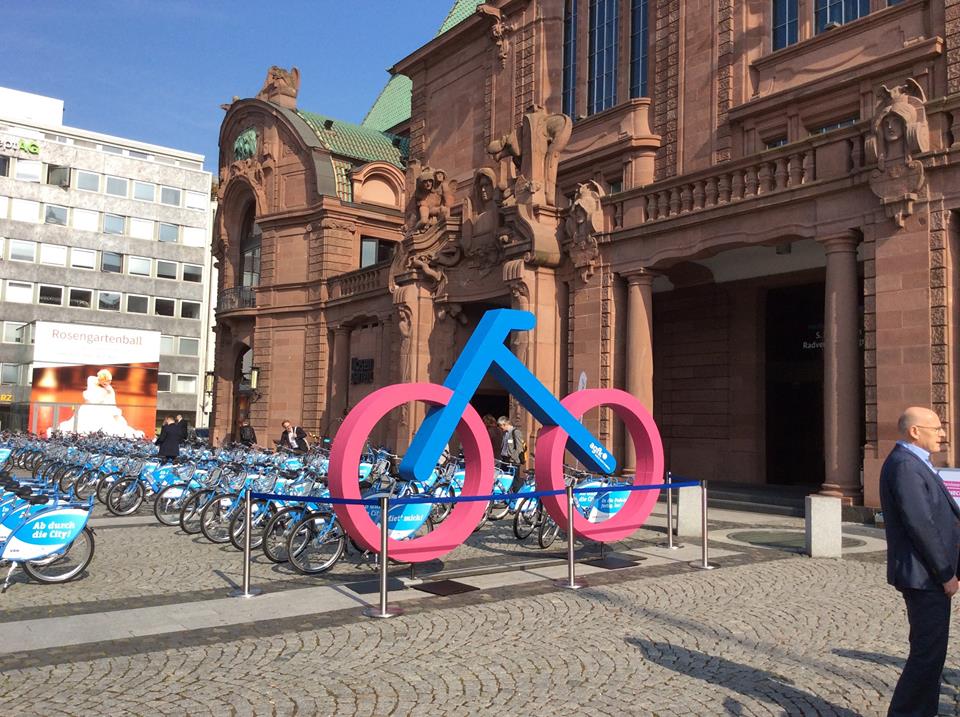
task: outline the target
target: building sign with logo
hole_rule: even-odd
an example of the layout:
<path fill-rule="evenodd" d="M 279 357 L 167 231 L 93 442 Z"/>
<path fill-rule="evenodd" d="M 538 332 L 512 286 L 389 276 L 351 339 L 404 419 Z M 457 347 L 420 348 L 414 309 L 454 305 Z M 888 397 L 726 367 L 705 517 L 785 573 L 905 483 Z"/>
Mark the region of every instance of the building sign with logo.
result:
<path fill-rule="evenodd" d="M 40 145 L 35 139 L 24 138 L 0 134 L 0 153 L 12 155 L 20 155 L 22 154 L 34 156 L 39 155 L 40 151 Z"/>

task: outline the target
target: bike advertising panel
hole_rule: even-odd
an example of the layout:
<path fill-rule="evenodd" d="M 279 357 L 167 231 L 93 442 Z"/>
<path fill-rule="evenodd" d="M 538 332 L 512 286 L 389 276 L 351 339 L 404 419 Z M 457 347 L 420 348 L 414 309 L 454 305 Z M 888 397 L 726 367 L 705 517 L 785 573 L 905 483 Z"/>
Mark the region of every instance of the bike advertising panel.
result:
<path fill-rule="evenodd" d="M 530 331 L 536 324 L 535 315 L 525 311 L 502 309 L 486 312 L 442 385 L 424 383 L 391 385 L 375 391 L 360 401 L 344 420 L 334 440 L 330 458 L 329 489 L 333 498 L 356 500 L 362 498 L 358 474 L 362 453 L 378 422 L 392 410 L 414 400 L 432 405 L 398 468 L 402 479 L 427 481 L 454 432 L 462 446 L 465 468 L 460 496 L 488 496 L 494 488 L 495 464 L 490 439 L 482 420 L 469 401 L 489 371 L 542 425 L 535 442 L 535 490 L 562 493 L 566 487 L 564 465 L 567 451 L 597 478 L 583 485 L 623 485 L 622 490 L 577 495 L 573 521 L 574 532 L 582 538 L 603 542 L 621 541 L 643 525 L 657 500 L 658 490 L 626 490 L 626 486 L 662 485 L 665 459 L 659 431 L 649 411 L 633 395 L 618 389 L 581 389 L 559 401 L 504 344 L 511 331 Z M 393 507 L 390 511 L 388 550 L 391 559 L 418 563 L 443 556 L 465 541 L 484 516 L 488 503 L 468 500 L 456 502 L 449 516 L 432 530 L 411 539 L 399 540 L 405 518 L 410 518 L 416 511 L 397 511 L 396 526 Z M 624 424 L 626 439 L 633 441 L 636 457 L 635 474 L 617 479 L 617 458 L 580 421 L 589 410 L 600 407 L 610 408 Z M 335 504 L 336 515 L 352 539 L 366 550 L 379 551 L 379 511 L 363 505 Z M 564 495 L 542 495 L 543 505 L 556 523 L 566 525 L 567 509 Z M 421 507 L 408 504 L 402 508 Z"/>
<path fill-rule="evenodd" d="M 89 517 L 89 511 L 75 508 L 64 508 L 57 510 L 47 511 L 22 523 L 23 516 L 18 513 L 11 515 L 11 521 L 19 527 L 12 528 L 5 523 L 0 525 L 0 540 L 5 539 L 0 555 L 0 559 L 22 561 L 43 558 L 65 548 L 76 538 L 83 529 Z"/>
<path fill-rule="evenodd" d="M 153 436 L 156 428 L 156 410 L 160 339 L 160 332 L 99 326 L 37 322 L 34 329 L 33 363 L 30 418 L 30 430 L 45 436 L 55 431 L 84 434 L 100 432 L 110 435 L 131 438 Z"/>

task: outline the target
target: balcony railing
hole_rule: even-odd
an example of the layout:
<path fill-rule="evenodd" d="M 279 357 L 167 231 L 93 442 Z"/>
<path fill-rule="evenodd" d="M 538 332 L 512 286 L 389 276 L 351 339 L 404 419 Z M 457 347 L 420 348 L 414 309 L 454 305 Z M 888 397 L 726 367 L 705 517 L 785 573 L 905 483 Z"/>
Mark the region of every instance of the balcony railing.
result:
<path fill-rule="evenodd" d="M 343 298 L 380 289 L 386 289 L 388 281 L 390 262 L 384 262 L 369 267 L 332 277 L 329 284 L 330 289 L 329 294 L 331 299 Z"/>
<path fill-rule="evenodd" d="M 219 293 L 216 309 L 217 313 L 242 309 L 255 308 L 256 304 L 255 290 L 251 287 L 241 286 L 224 290 Z"/>

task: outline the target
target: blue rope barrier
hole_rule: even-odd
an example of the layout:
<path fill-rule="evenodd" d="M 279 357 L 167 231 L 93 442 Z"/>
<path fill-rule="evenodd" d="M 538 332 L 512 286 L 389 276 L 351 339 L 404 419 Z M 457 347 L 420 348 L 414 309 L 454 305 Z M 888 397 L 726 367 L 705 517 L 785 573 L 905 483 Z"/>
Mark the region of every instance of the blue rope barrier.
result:
<path fill-rule="evenodd" d="M 460 502 L 470 502 L 511 501 L 518 498 L 539 498 L 566 494 L 565 488 L 545 491 L 534 491 L 518 493 L 501 493 L 477 496 L 435 496 L 426 494 L 400 498 L 390 498 L 390 505 L 433 504 L 452 504 Z M 349 499 L 329 497 L 301 496 L 252 492 L 251 497 L 255 499 L 292 501 L 316 504 L 341 505 L 379 505 L 379 498 Z M 691 480 L 679 482 L 639 485 L 611 485 L 592 487 L 574 488 L 574 494 L 603 493 L 622 491 L 660 490 L 667 488 L 678 488 L 695 487 L 701 485 L 700 481 Z"/>

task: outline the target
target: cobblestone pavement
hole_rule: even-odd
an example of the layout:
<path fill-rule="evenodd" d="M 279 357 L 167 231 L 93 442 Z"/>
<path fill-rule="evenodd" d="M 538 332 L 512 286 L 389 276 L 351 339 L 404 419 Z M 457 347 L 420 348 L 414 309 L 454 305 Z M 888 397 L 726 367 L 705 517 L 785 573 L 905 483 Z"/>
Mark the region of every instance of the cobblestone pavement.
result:
<path fill-rule="evenodd" d="M 215 715 L 563 714 L 612 715 L 882 715 L 901 665 L 907 637 L 902 602 L 883 580 L 882 554 L 867 554 L 840 561 L 799 558 L 766 552 L 767 560 L 705 572 L 683 571 L 669 574 L 640 568 L 604 573 L 593 586 L 577 592 L 560 591 L 546 581 L 405 604 L 406 614 L 388 621 L 365 620 L 353 609 L 295 621 L 269 621 L 217 630 L 81 646 L 0 663 L 0 703 L 14 706 L 18 714 Z M 948 660 L 942 713 L 960 715 L 960 664 L 955 650 Z"/>

